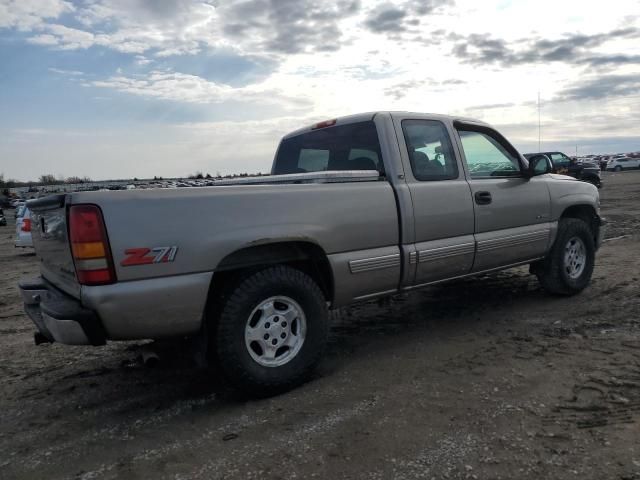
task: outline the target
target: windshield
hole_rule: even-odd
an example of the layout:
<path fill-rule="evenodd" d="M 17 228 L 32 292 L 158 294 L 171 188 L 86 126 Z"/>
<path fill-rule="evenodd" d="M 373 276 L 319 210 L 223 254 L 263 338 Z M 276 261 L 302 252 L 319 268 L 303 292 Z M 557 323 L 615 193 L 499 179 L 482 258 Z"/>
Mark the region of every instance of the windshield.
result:
<path fill-rule="evenodd" d="M 334 170 L 375 170 L 382 172 L 383 168 L 377 131 L 373 121 L 355 123 L 336 126 L 312 131 L 283 140 L 278 150 L 272 173 L 277 174 L 303 173 Z"/>

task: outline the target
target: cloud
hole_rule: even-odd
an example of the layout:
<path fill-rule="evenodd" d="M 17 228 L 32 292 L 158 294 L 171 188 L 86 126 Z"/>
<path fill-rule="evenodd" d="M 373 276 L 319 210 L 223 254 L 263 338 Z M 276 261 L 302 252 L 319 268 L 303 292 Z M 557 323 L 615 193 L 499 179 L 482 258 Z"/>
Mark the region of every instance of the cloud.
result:
<path fill-rule="evenodd" d="M 437 80 L 430 78 L 422 78 L 418 79 L 412 79 L 394 84 L 384 89 L 384 94 L 391 97 L 397 101 L 408 95 L 411 91 L 425 86 L 434 91 L 440 91 L 444 87 L 461 85 L 467 83 L 466 81 L 458 79 L 451 79 Z"/>
<path fill-rule="evenodd" d="M 394 31 L 404 31 L 405 28 L 402 21 L 409 13 L 405 10 L 389 4 L 381 7 L 371 12 L 365 22 L 366 27 L 370 30 L 376 33 Z"/>
<path fill-rule="evenodd" d="M 337 51 L 344 43 L 343 32 L 339 27 L 339 22 L 358 13 L 361 7 L 359 0 L 339 0 L 333 3 L 310 0 L 248 0 L 246 1 L 230 2 L 219 7 L 219 14 L 224 23 L 223 31 L 230 39 L 249 46 L 254 50 L 260 50 L 278 54 L 293 54 L 305 52 Z"/>
<path fill-rule="evenodd" d="M 198 54 L 204 50 L 231 49 L 242 54 L 278 55 L 317 52 L 336 51 L 348 42 L 340 25 L 342 21 L 360 13 L 361 7 L 360 0 L 338 0 L 331 2 L 319 2 L 315 0 L 242 0 L 231 2 L 218 2 L 182 0 L 101 0 L 82 3 L 75 6 L 61 1 L 59 8 L 44 10 L 37 15 L 38 9 L 34 6 L 22 13 L 0 21 L 0 28 L 22 25 L 34 34 L 28 42 L 63 49 L 84 49 L 97 45 L 125 53 L 150 54 L 159 57 Z M 75 22 L 72 27 L 60 24 L 43 22 L 44 18 L 58 17 L 63 12 L 73 12 Z M 7 7 L 0 6 L 0 20 L 4 8 L 13 8 L 13 2 Z M 25 0 L 29 5 L 36 0 Z"/>
<path fill-rule="evenodd" d="M 41 35 L 36 35 L 27 39 L 27 42 L 37 45 L 48 46 L 55 46 L 59 44 L 59 40 L 56 36 L 49 34 L 39 34 Z"/>
<path fill-rule="evenodd" d="M 47 43 L 50 45 L 54 45 L 63 50 L 87 49 L 88 48 L 95 44 L 95 37 L 92 33 L 58 24 L 52 24 L 42 27 L 49 33 L 26 39 L 32 43 L 38 43 L 37 38 L 45 36 L 49 42 L 52 36 L 55 40 L 55 43 Z"/>
<path fill-rule="evenodd" d="M 453 6 L 454 0 L 410 0 L 400 3 L 384 3 L 375 7 L 369 11 L 365 19 L 364 26 L 373 33 L 383 33 L 395 38 L 400 38 L 399 34 L 409 31 L 415 34 L 419 34 L 422 30 L 416 27 L 420 27 L 422 17 L 436 12 L 445 6 Z"/>
<path fill-rule="evenodd" d="M 484 110 L 501 109 L 513 107 L 517 104 L 513 102 L 507 102 L 505 103 L 501 103 L 485 104 L 468 107 L 467 110 L 471 111 Z"/>
<path fill-rule="evenodd" d="M 637 74 L 628 74 L 626 75 L 607 75 L 588 78 L 574 83 L 560 91 L 557 98 L 561 100 L 596 100 L 608 98 L 633 96 L 640 95 L 640 76 Z"/>
<path fill-rule="evenodd" d="M 52 67 L 47 69 L 51 72 L 62 75 L 76 77 L 85 75 L 84 74 L 84 73 L 80 71 L 70 70 L 60 69 Z"/>
<path fill-rule="evenodd" d="M 608 66 L 618 66 L 640 64 L 640 55 L 634 55 L 619 54 L 615 55 L 598 55 L 584 58 L 579 61 L 579 63 L 586 64 L 593 67 Z"/>
<path fill-rule="evenodd" d="M 0 28 L 16 28 L 21 31 L 30 31 L 42 24 L 45 19 L 57 18 L 66 13 L 72 12 L 76 9 L 70 2 L 61 0 L 0 0 Z"/>
<path fill-rule="evenodd" d="M 546 39 L 522 40 L 517 42 L 509 43 L 502 39 L 494 38 L 487 34 L 472 34 L 461 40 L 457 35 L 451 38 L 458 40 L 451 51 L 453 55 L 464 62 L 476 65 L 496 64 L 506 67 L 523 64 L 529 64 L 549 62 L 561 62 L 572 64 L 599 66 L 621 63 L 637 63 L 638 55 L 598 55 L 593 53 L 593 49 L 615 40 L 640 38 L 640 28 L 628 27 L 607 32 L 589 35 L 583 34 L 572 34 L 563 38 L 552 40 Z"/>
<path fill-rule="evenodd" d="M 114 76 L 106 80 L 98 80 L 87 83 L 83 86 L 91 87 L 108 88 L 143 97 L 196 104 L 218 104 L 230 101 L 246 103 L 276 104 L 294 109 L 309 106 L 307 101 L 290 96 L 277 89 L 258 85 L 236 88 L 210 81 L 198 76 L 178 72 L 156 70 L 144 75 L 126 76 L 122 75 Z"/>

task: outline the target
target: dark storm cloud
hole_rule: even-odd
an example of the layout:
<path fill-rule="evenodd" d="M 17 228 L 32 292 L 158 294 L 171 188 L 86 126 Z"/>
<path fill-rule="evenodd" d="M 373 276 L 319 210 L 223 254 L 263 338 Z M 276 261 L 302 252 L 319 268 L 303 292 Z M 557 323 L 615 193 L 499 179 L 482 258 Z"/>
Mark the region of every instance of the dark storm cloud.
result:
<path fill-rule="evenodd" d="M 310 0 L 249 0 L 242 2 L 236 2 L 220 9 L 225 23 L 224 32 L 231 38 L 245 41 L 249 38 L 255 38 L 259 47 L 271 53 L 292 54 L 313 51 L 329 51 L 338 50 L 342 43 L 343 32 L 338 27 L 339 20 L 357 14 L 361 7 L 359 0 L 341 0 L 332 4 Z"/>
<path fill-rule="evenodd" d="M 627 75 L 606 75 L 579 81 L 562 90 L 558 95 L 558 99 L 563 100 L 595 100 L 614 97 L 623 97 L 640 95 L 640 77 L 636 74 L 629 74 Z"/>
<path fill-rule="evenodd" d="M 640 55 L 595 55 L 590 50 L 612 40 L 634 38 L 640 38 L 640 28 L 631 27 L 594 35 L 574 34 L 555 40 L 538 39 L 521 41 L 510 44 L 504 40 L 494 38 L 489 35 L 473 34 L 464 39 L 452 38 L 457 41 L 452 50 L 453 55 L 465 62 L 478 65 L 494 64 L 506 67 L 516 65 L 532 63 L 559 62 L 597 67 L 621 64 L 639 63 Z"/>
<path fill-rule="evenodd" d="M 420 24 L 420 17 L 430 14 L 445 6 L 450 6 L 454 4 L 454 0 L 411 0 L 400 3 L 386 3 L 371 10 L 367 15 L 364 24 L 367 29 L 375 33 L 384 33 L 394 36 L 407 31 Z"/>

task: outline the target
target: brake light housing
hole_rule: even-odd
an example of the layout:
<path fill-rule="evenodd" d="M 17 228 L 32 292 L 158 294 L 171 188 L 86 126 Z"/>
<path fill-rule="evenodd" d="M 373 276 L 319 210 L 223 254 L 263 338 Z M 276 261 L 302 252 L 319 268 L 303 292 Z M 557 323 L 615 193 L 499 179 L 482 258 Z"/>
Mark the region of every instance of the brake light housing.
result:
<path fill-rule="evenodd" d="M 83 285 L 104 285 L 117 282 L 106 230 L 101 210 L 97 205 L 87 204 L 71 205 L 68 212 L 68 230 L 71 250 L 78 282 Z"/>
<path fill-rule="evenodd" d="M 337 123 L 337 119 L 332 119 L 330 120 L 322 121 L 315 124 L 310 128 L 313 130 L 315 130 L 329 127 L 333 126 Z"/>

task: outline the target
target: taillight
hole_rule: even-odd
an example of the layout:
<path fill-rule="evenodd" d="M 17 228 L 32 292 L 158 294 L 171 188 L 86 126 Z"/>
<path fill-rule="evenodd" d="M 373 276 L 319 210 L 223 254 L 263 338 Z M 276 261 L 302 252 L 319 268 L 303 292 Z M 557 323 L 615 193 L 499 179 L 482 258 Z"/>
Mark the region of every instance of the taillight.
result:
<path fill-rule="evenodd" d="M 22 220 L 21 230 L 24 232 L 30 232 L 31 230 L 31 219 L 29 218 L 27 218 Z"/>
<path fill-rule="evenodd" d="M 323 121 L 315 124 L 310 128 L 313 130 L 325 128 L 330 127 L 335 125 L 337 121 L 337 119 L 331 119 L 333 120 L 329 120 Z"/>
<path fill-rule="evenodd" d="M 114 283 L 116 278 L 104 223 L 100 209 L 94 205 L 75 205 L 70 207 L 68 219 L 69 235 L 76 272 L 79 283 L 85 285 L 101 285 Z"/>

